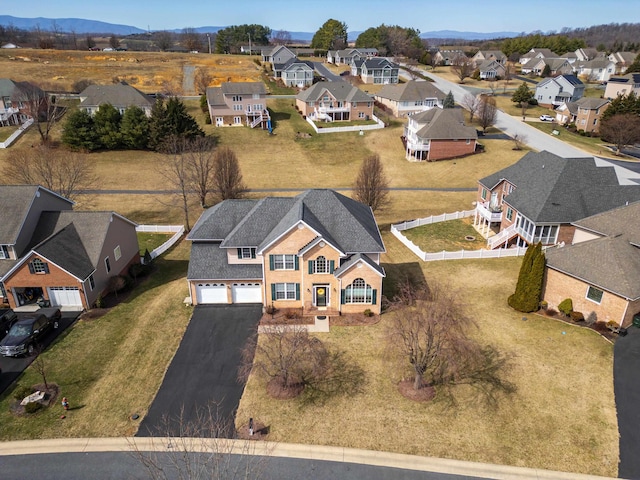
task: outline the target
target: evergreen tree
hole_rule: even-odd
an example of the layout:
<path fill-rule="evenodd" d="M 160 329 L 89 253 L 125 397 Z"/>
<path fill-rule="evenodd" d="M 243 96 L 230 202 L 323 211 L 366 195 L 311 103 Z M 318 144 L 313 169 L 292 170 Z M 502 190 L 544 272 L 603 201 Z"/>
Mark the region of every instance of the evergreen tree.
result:
<path fill-rule="evenodd" d="M 176 97 L 172 97 L 167 101 L 166 108 L 166 124 L 170 134 L 186 139 L 191 139 L 197 136 L 204 136 L 204 133 L 195 120 L 186 110 L 186 108 L 182 101 Z"/>
<path fill-rule="evenodd" d="M 126 148 L 131 149 L 141 150 L 147 147 L 149 132 L 149 120 L 142 109 L 136 106 L 131 106 L 126 109 L 121 122 L 120 130 L 123 144 Z"/>
<path fill-rule="evenodd" d="M 534 245 L 530 245 L 523 259 L 515 291 L 508 299 L 508 304 L 516 310 L 527 313 L 535 311 L 539 308 L 540 296 L 542 291 L 545 263 L 545 257 L 542 251 L 542 245 L 540 242 Z"/>
<path fill-rule="evenodd" d="M 76 110 L 67 116 L 67 119 L 64 125 L 61 139 L 64 144 L 72 149 L 85 150 L 95 150 L 99 147 L 94 130 L 94 124 L 93 119 L 90 114 L 83 110 Z"/>
<path fill-rule="evenodd" d="M 148 123 L 149 125 L 148 148 L 155 150 L 159 150 L 161 146 L 168 136 L 169 132 L 166 109 L 162 99 L 157 99 L 152 109 L 151 116 Z"/>
<path fill-rule="evenodd" d="M 455 108 L 455 102 L 454 97 L 451 91 L 449 91 L 445 97 L 443 101 L 443 108 Z"/>
<path fill-rule="evenodd" d="M 121 116 L 118 110 L 110 104 L 105 103 L 99 106 L 98 110 L 93 117 L 94 129 L 97 141 L 101 147 L 110 150 L 119 148 L 122 144 L 120 130 Z"/>
<path fill-rule="evenodd" d="M 542 72 L 541 76 L 544 78 L 546 78 L 550 76 L 551 74 L 551 69 L 549 64 L 545 64 L 545 66 Z"/>
<path fill-rule="evenodd" d="M 512 101 L 519 104 L 526 103 L 526 104 L 530 103 L 534 96 L 536 92 L 530 90 L 526 82 L 523 82 L 515 91 L 512 96 Z"/>
<path fill-rule="evenodd" d="M 640 72 L 640 54 L 638 54 L 632 63 L 627 69 L 624 74 L 635 73 Z"/>
<path fill-rule="evenodd" d="M 313 36 L 311 44 L 311 48 L 321 50 L 342 49 L 347 47 L 347 24 L 334 19 L 328 19 Z"/>

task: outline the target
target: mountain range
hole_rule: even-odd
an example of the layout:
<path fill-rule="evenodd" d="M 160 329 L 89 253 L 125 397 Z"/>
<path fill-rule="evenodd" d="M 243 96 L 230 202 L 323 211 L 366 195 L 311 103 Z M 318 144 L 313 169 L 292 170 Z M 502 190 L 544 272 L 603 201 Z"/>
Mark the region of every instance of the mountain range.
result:
<path fill-rule="evenodd" d="M 125 35 L 146 33 L 146 30 L 133 26 L 76 18 L 65 18 L 55 19 L 39 17 L 35 18 L 23 18 L 6 15 L 0 15 L 0 26 L 12 26 L 22 30 L 31 30 L 35 28 L 48 31 L 74 32 L 78 34 L 106 34 Z M 521 34 L 517 32 L 492 32 L 488 33 L 446 30 L 422 32 L 419 37 L 433 39 L 451 39 L 480 40 L 513 37 Z M 290 31 L 291 39 L 301 41 L 310 42 L 316 32 L 304 32 Z M 214 33 L 227 27 L 223 26 L 201 26 L 193 29 L 199 33 Z M 361 31 L 348 32 L 348 41 L 355 41 Z M 178 33 L 183 29 L 174 29 L 173 32 Z"/>

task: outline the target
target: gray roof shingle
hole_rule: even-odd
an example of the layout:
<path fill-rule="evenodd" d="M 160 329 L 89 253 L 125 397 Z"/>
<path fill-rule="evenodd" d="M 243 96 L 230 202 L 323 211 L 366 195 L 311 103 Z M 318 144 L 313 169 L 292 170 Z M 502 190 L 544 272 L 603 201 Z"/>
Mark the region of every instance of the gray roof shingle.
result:
<path fill-rule="evenodd" d="M 114 85 L 89 85 L 80 95 L 81 101 L 80 106 L 85 107 L 91 107 L 98 106 L 102 104 L 110 104 L 115 107 L 120 107 L 125 108 L 131 106 L 145 107 L 149 108 L 153 106 L 155 101 L 150 97 L 129 85 L 123 84 L 116 84 Z"/>
<path fill-rule="evenodd" d="M 336 81 L 334 82 L 319 82 L 307 89 L 302 91 L 297 96 L 296 98 L 306 102 L 311 101 L 319 101 L 326 91 L 338 101 L 361 102 L 369 102 L 373 101 L 373 98 L 359 89 L 343 81 Z"/>
<path fill-rule="evenodd" d="M 39 187 L 31 185 L 4 185 L 0 187 L 0 212 L 2 212 L 2 220 L 0 223 L 0 244 L 9 245 L 15 244 L 23 223 L 28 213 L 34 198 Z"/>
<path fill-rule="evenodd" d="M 423 100 L 427 98 L 436 98 L 439 100 L 444 100 L 445 94 L 435 86 L 432 82 L 412 80 L 402 84 L 392 84 L 384 85 L 380 91 L 375 96 L 395 101 L 412 101 Z"/>
<path fill-rule="evenodd" d="M 190 280 L 254 280 L 262 279 L 262 264 L 229 264 L 227 260 L 227 250 L 220 247 L 220 243 L 206 243 L 192 242 L 187 277 Z"/>
<path fill-rule="evenodd" d="M 467 139 L 477 139 L 477 130 L 473 127 L 465 126 L 462 110 L 454 108 L 448 109 L 432 108 L 432 109 L 413 115 L 409 118 L 416 121 L 420 125 L 424 125 L 415 133 L 419 138 L 426 139 L 446 140 Z"/>

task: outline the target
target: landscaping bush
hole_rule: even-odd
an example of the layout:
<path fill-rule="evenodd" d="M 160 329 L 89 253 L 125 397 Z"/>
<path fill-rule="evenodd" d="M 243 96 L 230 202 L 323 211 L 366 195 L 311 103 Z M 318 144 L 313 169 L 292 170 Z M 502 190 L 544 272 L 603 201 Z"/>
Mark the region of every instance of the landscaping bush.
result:
<path fill-rule="evenodd" d="M 277 310 L 273 305 L 268 305 L 265 309 L 265 313 L 270 314 L 275 314 Z"/>
<path fill-rule="evenodd" d="M 148 264 L 135 263 L 129 266 L 128 272 L 129 276 L 135 279 L 147 276 L 151 272 L 151 268 Z"/>
<path fill-rule="evenodd" d="M 568 298 L 564 300 L 558 305 L 558 310 L 566 316 L 569 316 L 570 314 L 573 310 L 572 299 Z"/>
<path fill-rule="evenodd" d="M 548 302 L 544 300 L 540 302 L 540 308 L 544 310 L 547 310 L 548 306 Z"/>
<path fill-rule="evenodd" d="M 25 413 L 30 414 L 36 413 L 38 411 L 43 407 L 43 405 L 37 402 L 30 402 L 25 405 Z"/>
<path fill-rule="evenodd" d="M 200 107 L 202 112 L 204 113 L 208 113 L 208 105 L 207 98 L 205 94 L 202 94 L 200 97 Z"/>
<path fill-rule="evenodd" d="M 570 313 L 570 317 L 573 321 L 578 322 L 584 321 L 585 320 L 584 316 L 582 312 L 571 311 Z"/>
<path fill-rule="evenodd" d="M 363 312 L 364 316 L 369 317 L 371 317 L 375 314 L 369 309 L 367 309 Z"/>
<path fill-rule="evenodd" d="M 298 318 L 299 316 L 297 311 L 292 309 L 288 309 L 284 314 L 285 318 L 290 320 Z"/>
<path fill-rule="evenodd" d="M 24 386 L 19 386 L 14 390 L 13 395 L 14 399 L 21 401 L 26 397 L 34 393 L 34 389 L 30 387 Z"/>
<path fill-rule="evenodd" d="M 509 306 L 518 311 L 525 313 L 533 312 L 538 309 L 540 302 L 540 298 L 544 273 L 545 259 L 540 242 L 534 245 L 530 245 L 525 254 L 521 267 L 515 291 L 508 299 Z"/>
<path fill-rule="evenodd" d="M 546 308 L 545 314 L 549 316 L 553 316 L 557 315 L 558 311 L 552 308 L 548 308 L 547 310 Z"/>

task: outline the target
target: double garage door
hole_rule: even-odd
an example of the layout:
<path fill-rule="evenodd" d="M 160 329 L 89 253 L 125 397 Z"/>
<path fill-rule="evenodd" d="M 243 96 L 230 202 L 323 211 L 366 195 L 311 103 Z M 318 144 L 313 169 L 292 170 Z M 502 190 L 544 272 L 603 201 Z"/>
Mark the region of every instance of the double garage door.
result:
<path fill-rule="evenodd" d="M 47 289 L 50 302 L 52 306 L 61 307 L 66 306 L 83 307 L 79 289 L 78 287 L 48 287 Z"/>
<path fill-rule="evenodd" d="M 196 298 L 198 304 L 225 304 L 229 303 L 227 294 L 228 286 L 231 286 L 231 299 L 232 303 L 262 303 L 262 288 L 260 283 L 245 282 L 243 283 L 235 283 L 231 284 L 221 283 L 200 283 L 196 284 Z"/>

